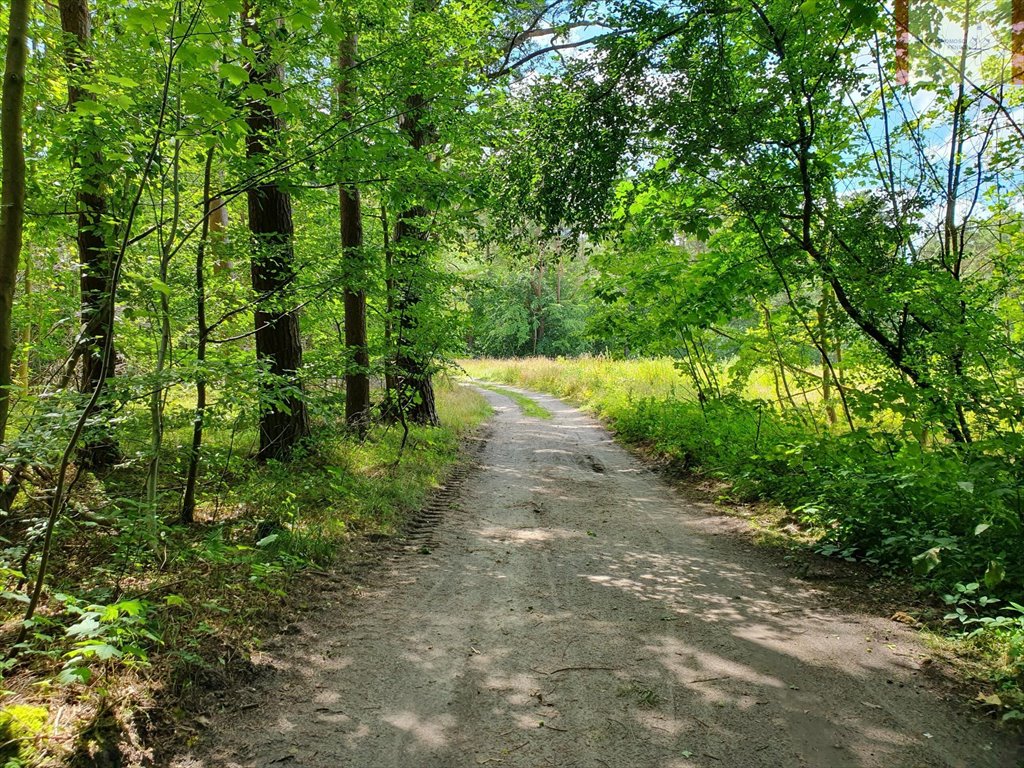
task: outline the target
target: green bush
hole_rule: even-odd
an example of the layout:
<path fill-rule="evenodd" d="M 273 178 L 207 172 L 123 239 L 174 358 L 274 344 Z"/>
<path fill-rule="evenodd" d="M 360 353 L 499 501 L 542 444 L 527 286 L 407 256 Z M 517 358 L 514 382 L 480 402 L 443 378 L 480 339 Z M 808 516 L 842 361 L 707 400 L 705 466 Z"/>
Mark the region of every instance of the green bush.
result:
<path fill-rule="evenodd" d="M 937 589 L 949 589 L 958 581 L 983 581 L 991 590 L 1010 594 L 1024 583 L 1024 553 L 1019 492 L 1022 482 L 1013 459 L 976 450 L 966 455 L 948 445 L 924 450 L 917 442 L 901 440 L 893 436 L 859 430 L 847 434 L 775 443 L 751 457 L 739 480 L 760 497 L 778 501 L 800 512 L 803 521 L 820 535 L 820 551 L 891 567 L 910 569 Z"/>

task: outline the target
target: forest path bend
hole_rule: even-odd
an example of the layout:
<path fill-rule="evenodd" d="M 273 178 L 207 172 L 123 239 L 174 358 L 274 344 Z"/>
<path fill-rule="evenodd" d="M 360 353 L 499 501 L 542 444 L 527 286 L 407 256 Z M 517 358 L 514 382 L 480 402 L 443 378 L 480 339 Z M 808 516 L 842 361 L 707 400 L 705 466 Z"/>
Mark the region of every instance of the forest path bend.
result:
<path fill-rule="evenodd" d="M 262 685 L 216 717 L 196 750 L 171 762 L 175 768 L 456 768 L 486 765 L 527 768 L 867 767 L 904 768 L 1015 766 L 1018 758 L 1016 738 L 936 694 L 917 664 L 925 655 L 915 634 L 887 620 L 829 609 L 829 593 L 795 579 L 726 530 L 735 523 L 680 498 L 625 451 L 594 420 L 554 398 L 519 390 L 553 412 L 551 421 L 525 417 L 510 399 L 493 391 L 482 392 L 496 409 L 491 439 L 480 456 L 481 467 L 463 485 L 461 497 L 431 534 L 431 549 L 398 558 L 353 599 L 345 589 L 323 592 L 322 605 L 262 655 L 276 669 Z"/>

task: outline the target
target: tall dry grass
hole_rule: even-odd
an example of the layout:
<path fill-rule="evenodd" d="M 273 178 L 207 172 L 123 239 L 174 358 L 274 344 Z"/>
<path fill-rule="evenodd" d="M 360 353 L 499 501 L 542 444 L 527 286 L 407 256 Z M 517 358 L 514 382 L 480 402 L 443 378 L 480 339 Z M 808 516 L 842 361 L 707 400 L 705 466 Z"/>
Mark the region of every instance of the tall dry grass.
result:
<path fill-rule="evenodd" d="M 571 359 L 537 357 L 513 359 L 486 358 L 460 361 L 462 367 L 472 378 L 509 384 L 550 393 L 605 414 L 623 408 L 629 401 L 646 398 L 667 399 L 691 399 L 694 395 L 692 387 L 669 358 L 618 360 L 597 356 L 585 356 Z"/>

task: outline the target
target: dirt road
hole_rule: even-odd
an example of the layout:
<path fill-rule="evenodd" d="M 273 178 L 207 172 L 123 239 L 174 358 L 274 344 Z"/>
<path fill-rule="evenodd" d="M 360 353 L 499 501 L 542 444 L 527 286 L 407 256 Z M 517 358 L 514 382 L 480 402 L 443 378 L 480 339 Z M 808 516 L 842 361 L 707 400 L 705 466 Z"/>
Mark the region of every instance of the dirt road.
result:
<path fill-rule="evenodd" d="M 1015 738 L 937 694 L 918 662 L 927 655 L 914 634 L 886 619 L 832 612 L 828 592 L 798 580 L 725 530 L 732 522 L 681 499 L 613 442 L 596 422 L 551 397 L 533 396 L 556 415 L 551 421 L 525 417 L 509 399 L 487 391 L 496 412 L 490 439 L 452 508 L 416 549 L 394 560 L 353 597 L 350 586 L 326 589 L 320 607 L 275 640 L 259 661 L 277 669 L 256 689 L 238 691 L 191 753 L 174 759 L 174 768 L 432 768 L 474 766 L 593 768 L 881 767 L 1015 766 L 1018 758 Z"/>

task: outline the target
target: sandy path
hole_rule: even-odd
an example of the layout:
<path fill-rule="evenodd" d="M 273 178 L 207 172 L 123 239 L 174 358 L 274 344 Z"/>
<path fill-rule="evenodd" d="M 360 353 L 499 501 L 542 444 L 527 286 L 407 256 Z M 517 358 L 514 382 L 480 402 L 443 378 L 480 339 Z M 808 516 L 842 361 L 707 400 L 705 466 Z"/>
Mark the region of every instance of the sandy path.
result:
<path fill-rule="evenodd" d="M 730 522 L 683 501 L 615 444 L 596 422 L 551 397 L 533 395 L 556 415 L 552 421 L 525 418 L 507 397 L 485 393 L 498 412 L 478 470 L 465 482 L 459 502 L 431 533 L 426 549 L 397 558 L 352 599 L 350 589 L 325 590 L 320 607 L 274 643 L 263 660 L 277 669 L 258 690 L 240 691 L 214 720 L 194 753 L 173 760 L 174 768 L 434 768 L 462 766 L 653 768 L 779 766 L 977 767 L 1016 765 L 1016 739 L 935 694 L 916 661 L 925 655 L 913 634 L 888 620 L 832 612 L 828 593 L 795 579 L 722 528 Z"/>

